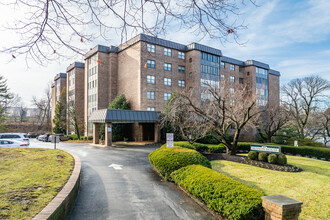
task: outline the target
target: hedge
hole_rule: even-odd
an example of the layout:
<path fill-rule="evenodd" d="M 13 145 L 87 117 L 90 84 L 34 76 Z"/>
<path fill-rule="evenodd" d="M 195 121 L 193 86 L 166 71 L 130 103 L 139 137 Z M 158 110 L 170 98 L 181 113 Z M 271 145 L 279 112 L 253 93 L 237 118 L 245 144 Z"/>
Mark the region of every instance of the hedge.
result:
<path fill-rule="evenodd" d="M 279 145 L 271 143 L 266 143 L 263 145 L 272 145 L 281 146 L 282 153 L 286 154 L 299 155 L 304 156 L 315 157 L 319 159 L 323 158 L 326 160 L 330 161 L 330 149 L 328 148 L 311 147 L 305 146 L 296 147 L 292 146 L 284 145 Z M 224 145 L 223 144 L 215 145 L 207 145 L 203 144 L 195 143 L 192 145 L 190 144 L 186 141 L 181 141 L 173 143 L 177 146 L 183 147 L 183 148 L 199 150 L 202 149 L 203 151 L 207 151 L 210 153 L 224 153 L 226 150 Z M 261 143 L 245 142 L 240 142 L 239 141 L 237 150 L 240 151 L 244 151 L 249 152 L 250 150 L 250 145 L 253 144 L 259 144 Z M 201 148 L 195 147 L 197 146 L 202 146 Z M 205 146 L 209 148 L 206 150 Z"/>
<path fill-rule="evenodd" d="M 252 188 L 211 169 L 198 165 L 189 165 L 191 166 L 184 167 L 172 173 L 171 177 L 175 183 L 184 188 L 187 192 L 191 194 L 199 200 L 203 202 L 211 209 L 222 214 L 223 216 L 233 220 L 248 219 L 263 219 L 263 215 L 262 202 L 261 198 L 264 194 L 260 190 Z"/>
<path fill-rule="evenodd" d="M 150 162 L 166 180 L 171 181 L 170 174 L 174 171 L 183 167 L 194 164 L 199 164 L 209 168 L 211 168 L 211 165 L 207 158 L 202 155 L 195 150 L 187 149 L 183 149 L 179 147 L 171 148 L 161 148 L 154 151 L 149 154 L 149 160 Z"/>

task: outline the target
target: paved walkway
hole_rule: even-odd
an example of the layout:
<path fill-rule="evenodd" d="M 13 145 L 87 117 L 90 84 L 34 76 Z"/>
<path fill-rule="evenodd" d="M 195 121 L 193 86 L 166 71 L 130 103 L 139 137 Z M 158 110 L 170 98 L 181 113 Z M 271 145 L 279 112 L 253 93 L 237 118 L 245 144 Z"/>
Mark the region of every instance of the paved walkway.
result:
<path fill-rule="evenodd" d="M 159 176 L 152 169 L 148 160 L 148 154 L 156 148 L 148 146 L 118 146 L 114 148 L 103 148 L 93 147 L 87 144 L 70 144 L 60 143 L 58 148 L 67 150 L 76 154 L 81 158 L 82 164 L 82 174 L 81 185 L 76 203 L 70 216 L 70 219 L 131 219 L 172 219 L 213 219 L 215 218 L 193 201 L 193 200 L 171 183 L 163 182 Z M 33 140 L 30 147 L 53 147 L 51 143 L 38 142 Z"/>

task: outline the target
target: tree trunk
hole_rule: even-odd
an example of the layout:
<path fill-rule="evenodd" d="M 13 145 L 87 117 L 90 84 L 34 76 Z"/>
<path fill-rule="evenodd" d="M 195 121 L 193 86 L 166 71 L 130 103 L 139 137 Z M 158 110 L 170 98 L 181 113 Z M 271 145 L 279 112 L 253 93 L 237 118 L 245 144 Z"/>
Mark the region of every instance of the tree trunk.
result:
<path fill-rule="evenodd" d="M 267 142 L 265 143 L 271 143 L 271 136 L 268 136 L 267 138 Z"/>

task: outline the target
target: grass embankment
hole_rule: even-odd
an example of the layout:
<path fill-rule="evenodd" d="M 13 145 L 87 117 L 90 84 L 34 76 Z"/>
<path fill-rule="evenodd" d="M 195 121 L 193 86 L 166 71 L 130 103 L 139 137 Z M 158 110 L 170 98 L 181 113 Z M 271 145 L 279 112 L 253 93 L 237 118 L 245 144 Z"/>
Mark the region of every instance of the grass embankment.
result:
<path fill-rule="evenodd" d="M 302 211 L 300 215 L 300 219 L 330 219 L 330 162 L 294 156 L 288 156 L 288 164 L 294 165 L 303 169 L 303 172 L 295 173 L 274 171 L 257 167 L 223 160 L 211 162 L 213 169 L 245 184 L 261 190 L 267 195 L 281 194 L 303 202 Z"/>
<path fill-rule="evenodd" d="M 0 148 L 0 219 L 30 219 L 40 212 L 57 194 L 59 192 L 70 176 L 73 169 L 74 160 L 69 153 L 59 150 L 16 148 Z"/>

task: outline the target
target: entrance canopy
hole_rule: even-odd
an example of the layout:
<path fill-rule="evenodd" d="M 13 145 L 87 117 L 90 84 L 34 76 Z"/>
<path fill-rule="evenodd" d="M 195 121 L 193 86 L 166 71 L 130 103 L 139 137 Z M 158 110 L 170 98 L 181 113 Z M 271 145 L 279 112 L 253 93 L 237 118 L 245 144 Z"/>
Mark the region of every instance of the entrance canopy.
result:
<path fill-rule="evenodd" d="M 140 136 L 139 134 L 139 139 L 143 139 L 143 135 L 144 125 L 150 125 L 152 122 L 154 125 L 154 138 L 155 142 L 159 142 L 159 127 L 158 123 L 160 119 L 160 112 L 150 111 L 123 110 L 113 110 L 105 109 L 99 110 L 93 112 L 89 118 L 89 122 L 93 123 L 93 144 L 99 144 L 100 131 L 100 124 L 105 122 L 105 146 L 112 146 L 112 123 L 137 123 L 141 125 L 139 130 Z"/>
<path fill-rule="evenodd" d="M 160 116 L 160 112 L 151 111 L 147 111 L 125 110 L 119 110 L 101 109 L 103 110 L 98 110 L 93 112 L 89 118 L 89 122 L 96 123 L 109 123 L 107 122 L 116 123 L 155 123 L 159 121 L 160 119 L 159 114 Z"/>

